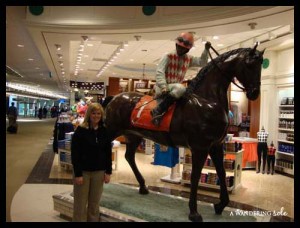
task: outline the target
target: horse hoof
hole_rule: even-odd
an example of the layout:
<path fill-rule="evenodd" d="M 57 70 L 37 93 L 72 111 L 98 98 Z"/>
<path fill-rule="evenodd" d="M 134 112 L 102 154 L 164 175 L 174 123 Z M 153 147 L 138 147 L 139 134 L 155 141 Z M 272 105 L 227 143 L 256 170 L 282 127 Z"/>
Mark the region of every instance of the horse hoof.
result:
<path fill-rule="evenodd" d="M 143 195 L 149 194 L 149 191 L 147 187 L 146 186 L 142 186 L 141 188 L 140 186 L 139 193 Z"/>
<path fill-rule="evenodd" d="M 223 211 L 227 204 L 223 204 L 219 203 L 218 204 L 214 204 L 214 209 L 216 214 L 221 215 Z"/>
<path fill-rule="evenodd" d="M 195 214 L 190 215 L 192 214 L 189 215 L 189 220 L 193 222 L 203 222 L 203 219 L 201 215 L 197 213 Z"/>

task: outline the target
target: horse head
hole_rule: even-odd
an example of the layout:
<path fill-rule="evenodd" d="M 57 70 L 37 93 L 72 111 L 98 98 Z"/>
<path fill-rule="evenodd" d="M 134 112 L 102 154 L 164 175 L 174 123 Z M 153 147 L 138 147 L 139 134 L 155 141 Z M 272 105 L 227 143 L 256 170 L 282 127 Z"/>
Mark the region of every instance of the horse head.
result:
<path fill-rule="evenodd" d="M 261 51 L 256 50 L 257 44 L 251 49 L 249 49 L 239 56 L 239 60 L 237 66 L 236 78 L 241 82 L 245 89 L 246 95 L 248 99 L 253 100 L 257 99 L 260 93 L 261 77 L 261 66 L 263 61 L 263 57 L 264 51 L 265 50 Z"/>

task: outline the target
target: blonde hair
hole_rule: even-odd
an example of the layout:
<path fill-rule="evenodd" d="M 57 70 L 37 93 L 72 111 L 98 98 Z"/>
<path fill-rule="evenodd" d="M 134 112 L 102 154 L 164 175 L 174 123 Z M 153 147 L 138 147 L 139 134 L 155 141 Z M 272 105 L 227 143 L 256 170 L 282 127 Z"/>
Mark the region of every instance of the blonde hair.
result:
<path fill-rule="evenodd" d="M 104 110 L 102 106 L 100 105 L 102 104 L 96 103 L 92 103 L 88 105 L 88 108 L 85 114 L 84 119 L 84 120 L 80 126 L 87 129 L 89 128 L 90 120 L 90 116 L 93 111 L 100 111 L 101 115 L 101 120 L 103 119 L 104 115 Z"/>

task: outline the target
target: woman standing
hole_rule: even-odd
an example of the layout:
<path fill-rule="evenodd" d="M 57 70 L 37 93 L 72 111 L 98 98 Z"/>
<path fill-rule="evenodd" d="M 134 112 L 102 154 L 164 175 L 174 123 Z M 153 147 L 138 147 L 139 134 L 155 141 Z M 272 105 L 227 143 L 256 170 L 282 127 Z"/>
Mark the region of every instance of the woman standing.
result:
<path fill-rule="evenodd" d="M 112 143 L 107 131 L 103 124 L 102 120 L 104 113 L 102 106 L 98 103 L 91 103 L 88 107 L 83 123 L 78 126 L 72 138 L 71 151 L 71 155 L 73 167 L 74 183 L 74 197 L 73 220 L 75 222 L 99 222 L 99 205 L 103 189 L 103 183 L 109 183 L 112 170 Z"/>

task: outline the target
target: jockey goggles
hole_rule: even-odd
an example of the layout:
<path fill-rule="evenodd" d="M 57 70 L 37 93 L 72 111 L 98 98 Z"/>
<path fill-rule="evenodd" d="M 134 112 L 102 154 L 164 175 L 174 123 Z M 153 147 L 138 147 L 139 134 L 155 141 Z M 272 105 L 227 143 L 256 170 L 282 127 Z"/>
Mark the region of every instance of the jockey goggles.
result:
<path fill-rule="evenodd" d="M 189 41 L 187 40 L 182 37 L 177 37 L 176 39 L 180 42 L 184 44 L 186 46 L 193 46 L 193 44 Z"/>

